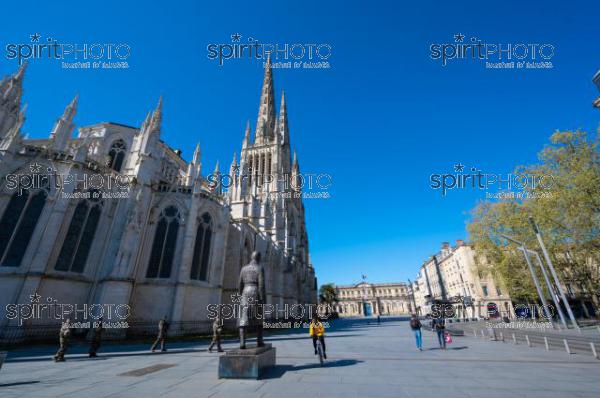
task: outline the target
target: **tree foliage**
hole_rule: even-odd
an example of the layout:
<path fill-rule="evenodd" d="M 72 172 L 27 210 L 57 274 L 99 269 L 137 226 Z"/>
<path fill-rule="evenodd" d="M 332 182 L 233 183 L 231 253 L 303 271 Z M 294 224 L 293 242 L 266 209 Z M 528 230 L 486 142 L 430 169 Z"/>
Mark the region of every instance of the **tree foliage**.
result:
<path fill-rule="evenodd" d="M 319 292 L 319 297 L 321 304 L 327 304 L 332 306 L 339 302 L 337 291 L 333 283 L 328 283 L 330 284 L 325 284 L 320 287 Z"/>
<path fill-rule="evenodd" d="M 555 132 L 550 138 L 550 143 L 539 154 L 540 163 L 528 166 L 517 166 L 515 174 L 532 176 L 543 177 L 539 185 L 528 184 L 525 189 L 526 197 L 505 199 L 494 202 L 485 201 L 478 203 L 471 213 L 471 219 L 467 227 L 472 242 L 476 250 L 480 271 L 489 272 L 507 288 L 514 300 L 537 300 L 537 294 L 522 253 L 516 251 L 514 246 L 507 246 L 498 234 L 505 234 L 525 243 L 531 249 L 540 249 L 529 220 L 529 216 L 535 219 L 543 235 L 546 246 L 561 277 L 583 290 L 594 293 L 596 301 L 600 286 L 598 267 L 600 263 L 600 157 L 599 146 L 600 134 L 590 137 L 583 131 Z"/>

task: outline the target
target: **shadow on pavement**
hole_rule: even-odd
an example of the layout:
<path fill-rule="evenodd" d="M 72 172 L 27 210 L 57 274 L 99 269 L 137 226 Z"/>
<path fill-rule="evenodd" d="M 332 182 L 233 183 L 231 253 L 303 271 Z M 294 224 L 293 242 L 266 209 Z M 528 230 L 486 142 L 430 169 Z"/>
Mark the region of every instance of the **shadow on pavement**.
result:
<path fill-rule="evenodd" d="M 4 384 L 0 384 L 0 388 L 5 387 L 9 387 L 22 385 L 35 384 L 39 383 L 39 381 L 25 381 L 23 382 L 17 382 Z"/>
<path fill-rule="evenodd" d="M 272 369 L 266 372 L 261 379 L 270 379 L 281 378 L 286 372 L 291 371 L 298 371 L 310 369 L 314 369 L 321 368 L 321 365 L 317 362 L 308 364 L 296 366 L 292 365 L 277 365 Z M 336 367 L 351 366 L 363 362 L 363 361 L 352 359 L 341 359 L 343 360 L 326 361 L 322 367 L 326 368 L 329 367 Z"/>
<path fill-rule="evenodd" d="M 90 361 L 105 360 L 110 358 L 121 357 L 141 356 L 158 355 L 180 354 L 185 353 L 195 353 L 206 352 L 206 349 L 181 349 L 171 350 L 164 352 L 157 352 L 153 353 L 146 349 L 147 350 L 136 352 L 109 352 L 105 353 L 99 352 L 97 357 L 93 358 L 89 358 L 86 354 L 75 353 L 70 356 L 68 352 L 65 357 L 67 362 L 78 361 Z M 49 356 L 37 357 L 30 357 L 12 358 L 6 361 L 6 363 L 33 362 L 44 361 L 51 361 L 53 356 Z"/>
<path fill-rule="evenodd" d="M 309 337 L 308 333 L 304 335 L 299 337 L 277 337 L 273 338 L 269 337 L 265 338 L 265 341 L 273 341 L 294 340 L 311 340 L 310 335 Z M 335 339 L 345 337 L 350 337 L 363 336 L 363 334 L 346 334 L 342 335 L 327 335 L 327 339 Z"/>
<path fill-rule="evenodd" d="M 451 350 L 457 350 L 468 349 L 468 346 L 459 346 L 455 347 L 448 347 L 447 346 L 446 351 Z M 439 347 L 434 347 L 426 349 L 427 351 L 436 350 L 443 350 Z"/>

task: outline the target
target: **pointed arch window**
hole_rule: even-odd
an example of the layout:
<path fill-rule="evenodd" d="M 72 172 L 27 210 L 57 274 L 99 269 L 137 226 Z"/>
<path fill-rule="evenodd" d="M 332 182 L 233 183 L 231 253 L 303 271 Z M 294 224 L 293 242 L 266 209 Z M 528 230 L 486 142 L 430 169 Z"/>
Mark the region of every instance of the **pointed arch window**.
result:
<path fill-rule="evenodd" d="M 121 171 L 126 153 L 126 145 L 123 140 L 119 139 L 114 142 L 111 146 L 111 148 L 108 154 L 108 167 L 118 172 Z"/>
<path fill-rule="evenodd" d="M 196 280 L 208 281 L 208 276 L 209 264 L 211 247 L 212 235 L 213 234 L 211 217 L 208 213 L 204 213 L 200 219 L 195 240 L 193 256 L 190 278 Z"/>
<path fill-rule="evenodd" d="M 249 166 L 248 169 L 248 173 L 249 185 L 252 185 L 252 179 L 254 167 L 254 165 L 253 163 L 254 159 L 253 155 L 251 155 L 247 158 L 249 159 L 248 162 Z"/>
<path fill-rule="evenodd" d="M 34 191 L 24 190 L 20 193 L 16 192 L 12 195 L 0 221 L 0 266 L 19 267 L 28 247 L 45 204 L 47 196 L 47 192 L 44 188 Z"/>
<path fill-rule="evenodd" d="M 147 278 L 170 278 L 180 222 L 180 214 L 178 209 L 172 205 L 163 210 L 158 221 L 151 250 L 149 263 L 146 275 Z"/>
<path fill-rule="evenodd" d="M 80 200 L 73 213 L 69 227 L 55 265 L 55 270 L 70 272 L 83 273 L 95 235 L 102 210 L 102 201 L 96 198 Z"/>

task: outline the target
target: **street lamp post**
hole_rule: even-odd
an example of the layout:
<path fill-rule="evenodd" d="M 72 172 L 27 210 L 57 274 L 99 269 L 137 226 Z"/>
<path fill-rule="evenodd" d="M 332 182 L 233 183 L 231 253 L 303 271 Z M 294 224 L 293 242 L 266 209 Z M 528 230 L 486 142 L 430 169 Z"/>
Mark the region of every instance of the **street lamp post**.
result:
<path fill-rule="evenodd" d="M 549 312 L 548 305 L 540 285 L 536 274 L 529 256 L 528 250 L 523 242 L 519 242 L 514 239 L 502 234 L 500 236 L 519 245 L 519 248 L 523 253 L 533 280 L 537 291 L 543 305 L 543 309 L 545 313 L 547 318 L 553 326 L 552 317 Z"/>
<path fill-rule="evenodd" d="M 533 217 L 529 217 L 529 220 L 532 226 L 545 258 L 552 275 L 557 288 L 560 294 L 569 315 L 571 321 L 576 329 L 580 330 L 579 326 L 576 321 L 573 313 L 560 283 L 560 281 L 554 267 L 550 257 L 548 253 L 542 238 L 538 227 Z"/>
<path fill-rule="evenodd" d="M 552 299 L 556 307 L 560 317 L 563 326 L 567 327 L 565 317 L 556 295 L 550 281 L 540 256 L 538 252 L 529 250 L 531 251 L 529 252 L 535 254 L 539 264 L 547 286 Z"/>
<path fill-rule="evenodd" d="M 414 309 L 414 313 L 418 316 L 419 315 L 417 307 L 415 298 L 414 289 L 412 283 L 410 279 L 408 279 L 408 281 L 411 291 L 412 300 Z"/>

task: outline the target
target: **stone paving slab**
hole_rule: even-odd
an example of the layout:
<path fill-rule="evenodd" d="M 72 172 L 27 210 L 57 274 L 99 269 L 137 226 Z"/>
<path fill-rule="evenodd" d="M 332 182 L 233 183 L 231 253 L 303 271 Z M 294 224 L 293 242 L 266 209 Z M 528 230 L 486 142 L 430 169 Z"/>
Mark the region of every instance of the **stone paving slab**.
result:
<path fill-rule="evenodd" d="M 444 398 L 459 397 L 600 397 L 600 361 L 585 355 L 568 355 L 564 352 L 551 351 L 469 337 L 456 337 L 448 350 L 439 350 L 434 334 L 423 330 L 425 351 L 420 352 L 414 348 L 414 339 L 406 321 L 385 321 L 378 325 L 359 320 L 337 320 L 326 335 L 328 358 L 326 367 L 319 366 L 306 330 L 289 332 L 268 336 L 266 340 L 277 348 L 277 366 L 266 374 L 262 380 L 221 380 L 217 378 L 218 354 L 205 352 L 207 342 L 170 344 L 166 353 L 150 353 L 147 346 L 137 344 L 117 345 L 104 345 L 95 359 L 86 358 L 87 347 L 73 347 L 67 354 L 67 362 L 55 363 L 50 360 L 57 347 L 40 347 L 11 351 L 0 373 L 0 397 L 8 397 L 222 397 L 368 397 L 431 397 L 438 390 Z M 224 343 L 225 350 L 235 348 L 235 341 Z M 148 374 L 142 370 L 149 367 L 160 369 Z M 121 376 L 127 372 L 141 373 L 137 376 Z"/>

